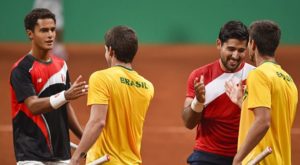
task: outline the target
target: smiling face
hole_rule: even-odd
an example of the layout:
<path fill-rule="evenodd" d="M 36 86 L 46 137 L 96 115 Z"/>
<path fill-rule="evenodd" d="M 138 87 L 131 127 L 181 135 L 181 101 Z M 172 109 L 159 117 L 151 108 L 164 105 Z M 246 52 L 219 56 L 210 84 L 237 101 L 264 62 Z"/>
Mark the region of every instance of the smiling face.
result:
<path fill-rule="evenodd" d="M 56 30 L 55 32 L 56 27 L 55 22 L 53 19 L 49 18 L 45 19 L 38 19 L 33 31 L 29 30 L 27 30 L 27 33 L 29 37 L 32 41 L 33 47 L 35 49 L 44 51 L 48 51 L 52 49 L 54 45 L 54 41 L 56 36 Z"/>
<path fill-rule="evenodd" d="M 247 40 L 241 41 L 237 39 L 228 39 L 227 41 L 222 44 L 220 40 L 217 40 L 217 47 L 220 52 L 221 62 L 221 66 L 224 71 L 229 72 L 236 72 L 242 62 L 244 61 L 246 55 L 247 49 Z"/>

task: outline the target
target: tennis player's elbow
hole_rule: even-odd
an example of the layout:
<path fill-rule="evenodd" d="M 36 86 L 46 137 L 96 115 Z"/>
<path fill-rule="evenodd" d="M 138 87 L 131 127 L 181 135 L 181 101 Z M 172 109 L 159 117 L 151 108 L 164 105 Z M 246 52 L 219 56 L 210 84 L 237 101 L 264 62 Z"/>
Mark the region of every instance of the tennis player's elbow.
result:
<path fill-rule="evenodd" d="M 197 116 L 193 115 L 190 111 L 191 110 L 185 109 L 184 109 L 182 113 L 182 119 L 184 123 L 185 127 L 191 130 L 195 128 L 195 127 L 198 123 L 200 120 L 201 119 Z"/>
<path fill-rule="evenodd" d="M 194 121 L 186 121 L 185 123 L 185 127 L 191 130 L 195 128 L 196 127 L 198 123 Z"/>
<path fill-rule="evenodd" d="M 257 124 L 261 129 L 262 130 L 265 132 L 270 128 L 271 122 L 270 118 L 259 118 L 257 122 L 259 123 Z"/>
<path fill-rule="evenodd" d="M 106 123 L 106 121 L 104 120 L 100 120 L 97 124 L 97 128 L 101 130 L 105 127 Z"/>
<path fill-rule="evenodd" d="M 185 127 L 191 130 L 194 129 L 197 124 L 198 123 L 194 123 L 196 122 L 192 120 L 192 119 L 185 116 L 182 116 Z"/>
<path fill-rule="evenodd" d="M 261 127 L 262 125 L 262 128 L 266 131 L 270 128 L 271 122 L 267 120 L 265 120 L 264 122 L 263 120 Z"/>

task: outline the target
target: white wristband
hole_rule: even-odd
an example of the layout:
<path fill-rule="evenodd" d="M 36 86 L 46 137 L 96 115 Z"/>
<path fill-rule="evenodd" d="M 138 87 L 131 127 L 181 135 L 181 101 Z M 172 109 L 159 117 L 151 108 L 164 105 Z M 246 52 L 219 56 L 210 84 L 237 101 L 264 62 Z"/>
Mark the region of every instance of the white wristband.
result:
<path fill-rule="evenodd" d="M 68 102 L 65 98 L 65 91 L 63 91 L 54 95 L 50 96 L 50 104 L 53 109 L 57 109 L 63 105 Z"/>
<path fill-rule="evenodd" d="M 191 109 L 196 112 L 198 113 L 202 112 L 203 108 L 203 103 L 201 103 L 197 100 L 196 96 L 195 96 L 191 104 Z"/>

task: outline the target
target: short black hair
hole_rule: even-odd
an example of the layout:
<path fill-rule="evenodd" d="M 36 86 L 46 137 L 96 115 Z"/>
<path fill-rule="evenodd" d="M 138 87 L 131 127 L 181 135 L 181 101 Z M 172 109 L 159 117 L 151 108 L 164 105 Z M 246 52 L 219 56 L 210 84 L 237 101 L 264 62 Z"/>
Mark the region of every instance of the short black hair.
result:
<path fill-rule="evenodd" d="M 29 30 L 33 31 L 35 26 L 37 23 L 38 19 L 45 19 L 49 18 L 54 20 L 55 24 L 56 23 L 56 19 L 54 14 L 49 10 L 45 8 L 37 8 L 33 9 L 30 13 L 28 13 L 24 19 L 24 22 L 25 30 Z"/>
<path fill-rule="evenodd" d="M 260 54 L 269 56 L 273 57 L 275 54 L 275 52 L 279 44 L 281 36 L 281 30 L 279 26 L 274 22 L 270 20 L 258 20 L 260 21 L 256 21 L 251 24 L 249 29 L 250 35 L 250 39 L 253 39 L 257 47 L 258 51 Z"/>
<path fill-rule="evenodd" d="M 116 57 L 118 60 L 123 62 L 128 63 L 132 62 L 138 48 L 138 40 L 135 32 L 132 28 L 125 26 L 116 26 L 107 31 L 104 37 L 106 46 L 111 48 L 115 53 Z"/>
<path fill-rule="evenodd" d="M 226 42 L 230 39 L 238 39 L 238 40 L 242 41 L 246 40 L 248 44 L 249 37 L 249 33 L 248 32 L 247 26 L 240 21 L 238 20 L 232 20 L 230 21 L 229 21 L 222 26 L 220 30 L 219 35 L 218 37 L 222 44 L 222 46 L 224 42 Z"/>

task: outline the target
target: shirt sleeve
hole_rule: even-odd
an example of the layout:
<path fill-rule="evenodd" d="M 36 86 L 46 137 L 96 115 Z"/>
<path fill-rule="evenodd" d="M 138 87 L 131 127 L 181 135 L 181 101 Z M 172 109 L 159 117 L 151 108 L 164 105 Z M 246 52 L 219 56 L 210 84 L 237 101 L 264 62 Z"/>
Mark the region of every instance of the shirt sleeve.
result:
<path fill-rule="evenodd" d="M 36 94 L 36 90 L 35 92 L 34 86 L 32 82 L 30 73 L 26 70 L 19 67 L 17 67 L 12 70 L 10 80 L 11 85 L 16 95 L 16 97 L 19 103 L 25 102 L 24 101 L 25 99 L 31 96 L 37 95 Z"/>
<path fill-rule="evenodd" d="M 251 72 L 250 72 L 247 80 L 248 96 L 248 109 L 252 110 L 253 109 L 257 107 L 264 107 L 271 108 L 271 86 L 267 76 L 261 71 L 259 70 L 255 70 Z"/>
<path fill-rule="evenodd" d="M 106 83 L 109 81 L 105 81 L 105 75 L 102 75 L 101 72 L 96 72 L 92 74 L 89 79 L 89 83 L 88 98 L 87 105 L 98 104 L 108 104 L 109 98 L 110 98 L 109 89 L 109 85 Z"/>

